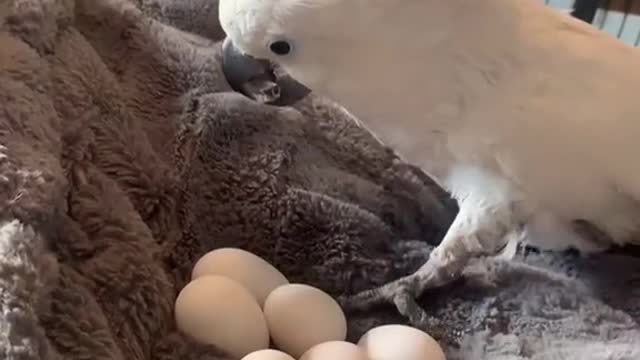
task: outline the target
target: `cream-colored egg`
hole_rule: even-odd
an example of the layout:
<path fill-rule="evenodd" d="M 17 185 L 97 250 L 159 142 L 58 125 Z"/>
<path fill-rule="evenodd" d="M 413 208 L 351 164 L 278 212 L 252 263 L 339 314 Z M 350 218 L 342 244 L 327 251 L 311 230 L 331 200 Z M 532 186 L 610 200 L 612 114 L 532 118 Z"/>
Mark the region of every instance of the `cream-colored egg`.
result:
<path fill-rule="evenodd" d="M 267 349 L 263 350 L 260 350 L 249 354 L 240 360 L 295 360 L 294 358 L 287 354 L 283 352 L 271 349 Z"/>
<path fill-rule="evenodd" d="M 240 358 L 254 351 L 269 347 L 269 334 L 266 322 L 260 307 L 251 293 L 236 281 L 222 276 L 202 276 L 187 284 L 178 295 L 175 305 L 175 313 L 176 323 L 179 329 L 199 342 L 206 344 L 213 344 L 237 358 Z"/>
<path fill-rule="evenodd" d="M 260 306 L 262 307 L 267 296 L 276 288 L 282 285 L 289 283 L 285 276 L 273 266 L 263 259 L 254 254 L 244 250 L 235 248 L 221 248 L 209 252 L 200 258 L 194 266 L 192 273 L 192 280 L 205 275 L 220 275 L 225 276 L 237 281 L 245 286 L 255 297 Z"/>
<path fill-rule="evenodd" d="M 345 341 L 332 341 L 319 344 L 306 351 L 299 360 L 368 360 L 368 359 L 364 351 L 356 345 Z"/>
<path fill-rule="evenodd" d="M 361 337 L 358 344 L 366 353 L 370 360 L 446 360 L 445 356 L 441 347 L 430 335 L 418 329 L 403 325 L 384 325 L 370 330 Z"/>
<path fill-rule="evenodd" d="M 278 287 L 268 297 L 264 306 L 264 312 L 272 339 L 278 348 L 297 358 L 313 346 L 327 341 L 343 341 L 346 337 L 347 327 L 346 318 L 338 303 L 329 295 L 321 290 L 308 285 L 298 284 L 291 284 Z"/>

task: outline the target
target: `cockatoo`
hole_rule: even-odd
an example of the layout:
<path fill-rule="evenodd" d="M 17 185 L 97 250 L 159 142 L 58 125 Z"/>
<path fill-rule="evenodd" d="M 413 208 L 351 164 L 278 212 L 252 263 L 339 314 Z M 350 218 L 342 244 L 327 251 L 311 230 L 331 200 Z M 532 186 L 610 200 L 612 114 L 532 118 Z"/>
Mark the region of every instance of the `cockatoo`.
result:
<path fill-rule="evenodd" d="M 254 79 L 272 79 L 265 88 L 278 105 L 287 105 L 312 91 L 338 102 L 408 161 L 419 166 L 458 201 L 459 212 L 442 240 L 419 271 L 379 288 L 350 296 L 343 303 L 358 308 L 389 301 L 415 322 L 426 317 L 412 300 L 424 291 L 457 278 L 470 258 L 497 254 L 511 239 L 521 239 L 542 249 L 576 249 L 589 252 L 638 241 L 640 233 L 640 54 L 636 49 L 590 25 L 533 0 L 219 0 L 219 19 L 225 32 L 223 69 L 232 88 L 244 92 Z M 274 67 L 288 74 L 281 83 L 273 73 Z"/>

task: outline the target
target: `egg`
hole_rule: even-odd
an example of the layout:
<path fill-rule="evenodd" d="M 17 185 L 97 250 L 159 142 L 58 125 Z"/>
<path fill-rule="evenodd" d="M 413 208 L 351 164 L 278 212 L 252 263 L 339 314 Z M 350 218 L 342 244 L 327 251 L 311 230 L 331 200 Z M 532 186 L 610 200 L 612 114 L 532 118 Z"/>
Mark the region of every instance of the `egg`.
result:
<path fill-rule="evenodd" d="M 385 325 L 371 329 L 361 337 L 358 344 L 365 352 L 370 360 L 445 360 L 446 358 L 442 349 L 438 343 L 430 336 L 426 333 L 418 329 L 403 325 Z"/>
<path fill-rule="evenodd" d="M 331 341 L 342 341 L 346 339 L 347 327 L 346 318 L 338 303 L 329 295 L 321 290 L 311 286 L 302 284 L 289 284 L 278 287 L 267 297 L 264 307 L 264 313 L 273 342 L 277 348 L 297 358 L 312 347 L 321 343 Z"/>
<path fill-rule="evenodd" d="M 273 266 L 263 259 L 245 250 L 234 248 L 221 248 L 209 252 L 200 258 L 196 263 L 192 271 L 192 280 L 205 275 L 222 275 L 237 281 L 246 287 L 254 296 L 261 307 L 262 307 L 267 296 L 276 288 L 289 282 L 284 275 Z"/>
<path fill-rule="evenodd" d="M 331 341 L 316 345 L 305 352 L 299 360 L 329 360 L 327 359 L 336 360 L 368 360 L 366 354 L 361 348 L 354 344 L 342 341 Z"/>
<path fill-rule="evenodd" d="M 271 349 L 264 349 L 266 350 L 261 350 L 253 352 L 242 358 L 241 360 L 295 360 L 294 358 L 287 354 L 283 352 Z"/>
<path fill-rule="evenodd" d="M 175 316 L 177 327 L 184 333 L 190 336 L 197 341 L 206 344 L 213 344 L 237 358 L 240 358 L 256 350 L 269 348 L 269 334 L 266 321 L 260 307 L 250 292 L 237 282 L 231 279 L 221 276 L 202 276 L 187 284 L 180 292 L 175 303 Z"/>

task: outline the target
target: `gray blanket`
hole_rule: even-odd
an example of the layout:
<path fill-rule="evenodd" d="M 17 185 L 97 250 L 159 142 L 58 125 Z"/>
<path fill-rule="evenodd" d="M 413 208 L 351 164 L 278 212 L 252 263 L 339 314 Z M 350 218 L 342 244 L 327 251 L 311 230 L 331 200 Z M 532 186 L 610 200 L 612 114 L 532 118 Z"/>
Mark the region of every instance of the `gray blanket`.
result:
<path fill-rule="evenodd" d="M 455 204 L 419 170 L 404 161 L 378 141 L 338 104 L 313 96 L 295 108 L 279 109 L 256 104 L 230 92 L 219 71 L 219 31 L 215 0 L 0 0 L 0 359 L 191 359 L 232 360 L 213 345 L 199 345 L 175 329 L 172 311 L 175 296 L 187 280 L 191 266 L 205 251 L 224 246 L 242 247 L 263 256 L 293 280 L 311 283 L 337 296 L 369 288 L 412 271 L 424 261 L 455 215 Z M 603 255 L 588 259 L 559 254 L 520 254 L 514 260 L 480 259 L 469 266 L 462 281 L 424 295 L 421 304 L 435 317 L 432 325 L 425 330 L 439 337 L 450 359 L 640 359 L 640 260 L 625 255 Z M 391 306 L 349 315 L 349 339 L 356 339 L 372 325 L 404 321 Z"/>

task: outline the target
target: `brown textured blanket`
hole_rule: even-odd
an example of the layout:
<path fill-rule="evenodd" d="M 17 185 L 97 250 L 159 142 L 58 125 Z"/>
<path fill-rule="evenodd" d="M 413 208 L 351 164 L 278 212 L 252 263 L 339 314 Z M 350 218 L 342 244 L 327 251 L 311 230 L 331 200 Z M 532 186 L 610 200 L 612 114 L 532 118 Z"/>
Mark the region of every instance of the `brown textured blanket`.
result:
<path fill-rule="evenodd" d="M 412 168 L 405 165 L 336 105 L 317 99 L 309 101 L 298 110 L 264 107 L 229 92 L 219 70 L 216 18 L 207 11 L 215 11 L 215 1 L 191 10 L 203 21 L 178 16 L 179 7 L 170 8 L 176 19 L 199 27 L 210 39 L 188 34 L 151 18 L 168 9 L 117 0 L 2 0 L 0 44 L 0 189 L 2 316 L 0 352 L 14 359 L 24 351 L 24 356 L 99 359 L 194 358 L 215 352 L 194 345 L 173 331 L 172 308 L 174 299 L 199 254 L 218 246 L 244 247 L 268 259 L 294 281 L 303 279 L 335 293 L 357 288 L 364 272 L 376 273 L 381 279 L 393 266 L 377 256 L 394 237 L 419 239 L 447 225 L 434 226 L 433 214 L 441 216 L 440 202 Z"/>
<path fill-rule="evenodd" d="M 409 272 L 426 259 L 430 246 L 445 230 L 455 211 L 450 201 L 423 173 L 402 161 L 337 105 L 313 96 L 294 109 L 279 109 L 257 104 L 229 91 L 219 69 L 217 1 L 211 0 L 0 0 L 0 359 L 226 359 L 214 346 L 198 345 L 175 330 L 172 312 L 174 298 L 188 277 L 193 262 L 208 249 L 225 246 L 243 247 L 264 257 L 295 281 L 306 281 L 335 294 L 360 290 Z M 539 255 L 511 263 L 483 259 L 469 269 L 467 281 L 427 295 L 422 303 L 438 318 L 430 332 L 460 334 L 447 349 L 450 359 L 640 359 L 637 277 L 640 265 L 635 259 L 605 257 L 587 260 Z M 372 325 L 401 320 L 390 307 L 363 314 L 350 314 L 350 338 L 355 338 Z M 618 269 L 614 279 L 598 277 L 597 266 Z"/>

